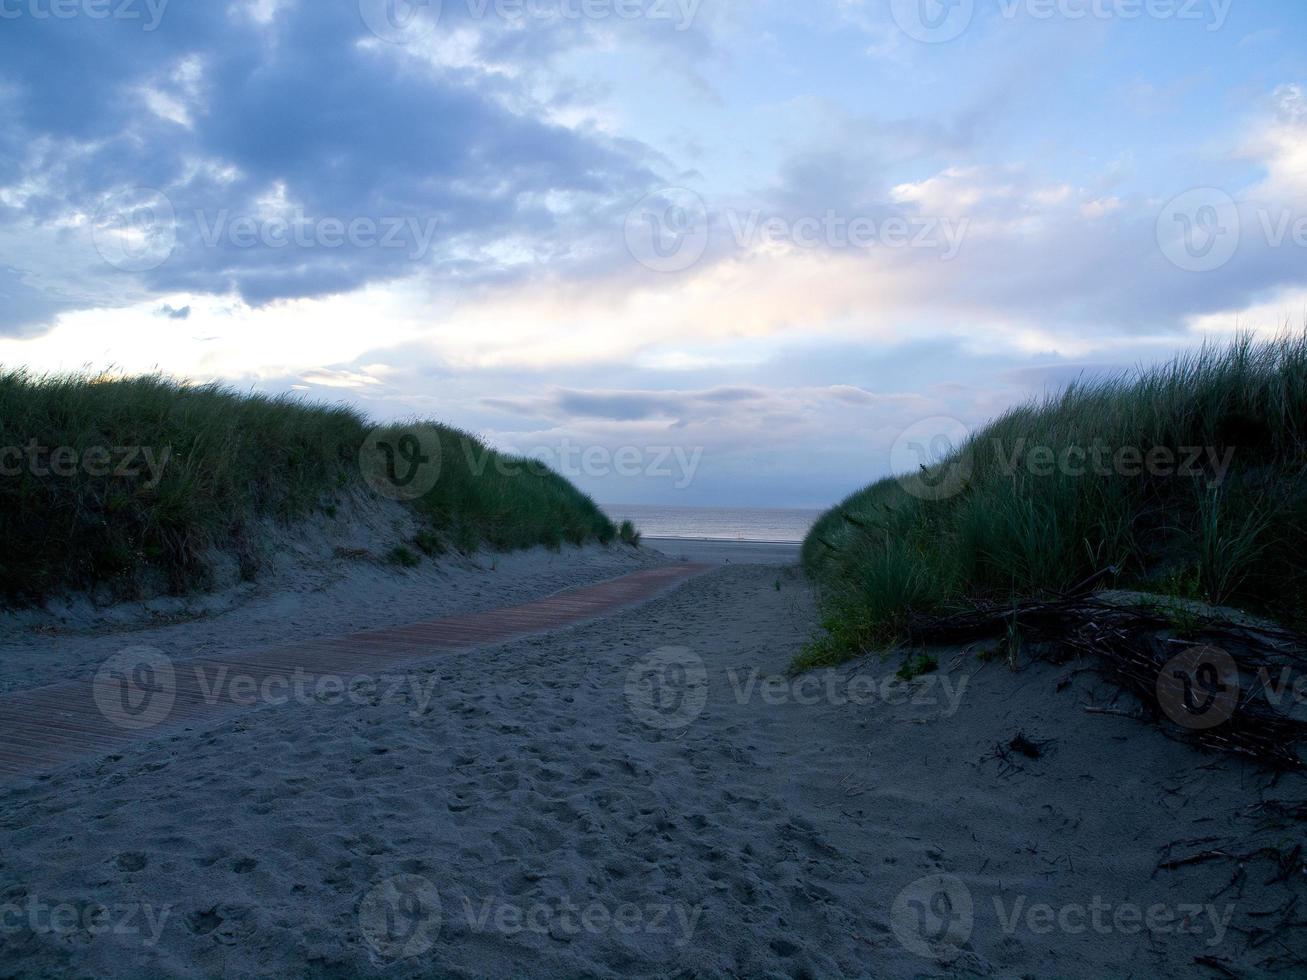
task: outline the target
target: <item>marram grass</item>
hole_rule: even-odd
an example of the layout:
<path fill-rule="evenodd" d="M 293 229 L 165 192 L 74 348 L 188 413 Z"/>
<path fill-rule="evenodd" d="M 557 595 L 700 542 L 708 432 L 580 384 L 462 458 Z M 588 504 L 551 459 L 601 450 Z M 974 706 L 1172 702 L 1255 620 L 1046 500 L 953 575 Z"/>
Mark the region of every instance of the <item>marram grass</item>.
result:
<path fill-rule="evenodd" d="M 20 370 L 0 371 L 0 599 L 9 604 L 35 603 L 58 591 L 107 584 L 127 595 L 148 578 L 178 593 L 206 586 L 205 551 L 216 546 L 237 554 L 247 575 L 254 575 L 260 549 L 255 538 L 261 519 L 292 520 L 320 510 L 332 515 L 345 494 L 367 491 L 358 459 L 372 425 L 356 410 L 238 392 L 219 385 L 191 385 L 163 377 L 39 376 Z M 441 470 L 433 487 L 411 503 L 425 527 L 413 548 L 431 556 L 449 549 L 509 549 L 614 540 L 618 531 L 593 502 L 562 477 L 535 462 L 515 460 L 492 451 L 467 433 L 431 424 L 440 442 Z"/>
<path fill-rule="evenodd" d="M 1307 334 L 1260 343 L 1244 337 L 1227 347 L 1210 346 L 1143 373 L 1079 383 L 1054 396 L 1009 411 L 923 472 L 879 481 L 854 494 L 819 520 L 803 544 L 803 562 L 822 594 L 823 632 L 796 661 L 796 669 L 827 665 L 898 640 L 910 615 L 943 611 L 971 599 L 1008 600 L 1068 589 L 1111 567 L 1107 583 L 1236 606 L 1303 626 L 1307 612 Z"/>

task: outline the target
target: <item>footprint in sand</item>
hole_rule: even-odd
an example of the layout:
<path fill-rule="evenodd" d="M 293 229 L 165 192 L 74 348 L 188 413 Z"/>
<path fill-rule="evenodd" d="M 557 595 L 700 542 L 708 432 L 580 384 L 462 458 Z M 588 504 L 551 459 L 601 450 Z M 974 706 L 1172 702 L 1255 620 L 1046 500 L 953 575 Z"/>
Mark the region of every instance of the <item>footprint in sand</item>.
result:
<path fill-rule="evenodd" d="M 146 855 L 138 852 L 128 852 L 118 856 L 117 863 L 118 868 L 125 872 L 132 873 L 143 871 L 148 864 L 148 859 Z"/>

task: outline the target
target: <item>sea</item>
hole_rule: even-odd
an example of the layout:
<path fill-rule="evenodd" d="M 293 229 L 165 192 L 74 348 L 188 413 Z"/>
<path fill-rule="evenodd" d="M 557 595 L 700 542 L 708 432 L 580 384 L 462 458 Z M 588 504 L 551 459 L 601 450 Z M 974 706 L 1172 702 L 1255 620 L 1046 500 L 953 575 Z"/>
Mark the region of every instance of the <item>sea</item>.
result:
<path fill-rule="evenodd" d="M 644 537 L 652 538 L 700 539 L 781 543 L 801 542 L 823 511 L 802 509 L 718 508 L 640 505 L 603 505 L 603 509 L 613 521 L 631 520 Z"/>

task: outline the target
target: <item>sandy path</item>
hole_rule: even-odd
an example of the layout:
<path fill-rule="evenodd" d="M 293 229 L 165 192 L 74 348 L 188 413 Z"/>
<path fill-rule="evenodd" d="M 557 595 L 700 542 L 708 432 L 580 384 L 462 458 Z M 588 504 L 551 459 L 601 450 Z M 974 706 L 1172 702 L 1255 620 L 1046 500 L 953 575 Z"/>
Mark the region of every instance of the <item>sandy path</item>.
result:
<path fill-rule="evenodd" d="M 86 616 L 61 617 L 28 613 L 0 615 L 0 693 L 91 675 L 100 664 L 129 645 L 151 646 L 176 659 L 230 654 L 270 644 L 344 635 L 365 628 L 383 628 L 528 602 L 563 590 L 591 584 L 670 561 L 655 550 L 591 545 L 552 551 L 542 548 L 502 555 L 484 554 L 472 559 L 454 556 L 407 571 L 373 561 L 299 561 L 258 583 L 248 583 L 218 595 L 200 595 L 182 604 L 194 607 L 152 625 L 128 629 L 87 628 Z M 135 621 L 157 603 L 115 606 L 112 612 Z M 178 600 L 167 600 L 170 611 Z"/>
<path fill-rule="evenodd" d="M 874 661 L 793 687 L 779 673 L 814 626 L 810 596 L 789 570 L 735 566 L 613 620 L 437 661 L 365 704 L 305 704 L 258 711 L 216 731 L 179 736 L 96 766 L 0 792 L 0 970 L 22 975 L 531 976 L 1195 976 L 1195 957 L 1214 957 L 1241 970 L 1302 951 L 1307 932 L 1287 928 L 1249 952 L 1247 935 L 1303 888 L 1301 872 L 1269 886 L 1276 864 L 1257 858 L 1237 889 L 1227 861 L 1158 872 L 1159 848 L 1177 840 L 1176 856 L 1228 844 L 1247 851 L 1302 839 L 1300 828 L 1250 819 L 1245 809 L 1263 797 L 1303 799 L 1300 781 L 1271 788 L 1241 764 L 1197 753 L 1129 720 L 1079 712 L 1094 683 L 1084 674 L 1058 694 L 1063 671 L 969 667 L 905 696 L 883 682 L 894 667 Z M 1005 765 L 991 753 L 1019 729 L 1048 744 L 1042 758 Z"/>

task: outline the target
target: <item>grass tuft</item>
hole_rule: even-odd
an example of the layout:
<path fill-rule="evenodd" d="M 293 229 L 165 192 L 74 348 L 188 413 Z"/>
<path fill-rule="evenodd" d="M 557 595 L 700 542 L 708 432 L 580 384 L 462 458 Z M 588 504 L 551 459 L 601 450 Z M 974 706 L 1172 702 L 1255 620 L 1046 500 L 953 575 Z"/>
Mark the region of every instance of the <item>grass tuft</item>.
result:
<path fill-rule="evenodd" d="M 385 558 L 389 563 L 404 568 L 415 568 L 421 566 L 421 558 L 411 550 L 401 545 L 392 549 Z"/>
<path fill-rule="evenodd" d="M 902 681 L 911 681 L 917 678 L 937 671 L 939 667 L 938 660 L 932 655 L 923 653 L 914 657 L 909 656 L 897 672 L 896 676 Z"/>
<path fill-rule="evenodd" d="M 630 520 L 626 520 L 621 523 L 618 533 L 620 540 L 625 544 L 635 548 L 640 547 L 642 537 Z"/>

